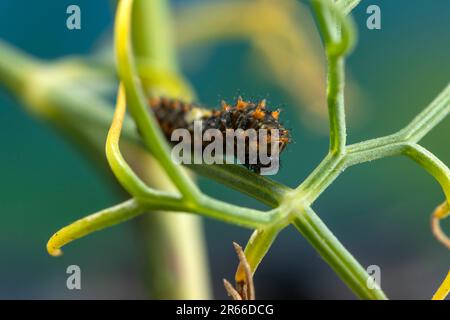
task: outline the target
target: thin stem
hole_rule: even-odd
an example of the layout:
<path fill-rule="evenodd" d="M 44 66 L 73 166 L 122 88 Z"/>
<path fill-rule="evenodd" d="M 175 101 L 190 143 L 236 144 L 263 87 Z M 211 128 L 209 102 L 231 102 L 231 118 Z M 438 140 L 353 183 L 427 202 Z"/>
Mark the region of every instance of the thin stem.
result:
<path fill-rule="evenodd" d="M 136 220 L 134 226 L 138 234 L 138 241 L 142 244 L 143 270 L 146 276 L 147 283 L 153 298 L 160 299 L 211 299 L 209 268 L 203 229 L 202 216 L 182 212 L 176 213 L 168 211 L 161 212 L 157 211 L 149 213 Z M 178 193 L 176 188 L 155 159 L 142 148 L 128 144 L 124 144 L 124 149 L 129 156 L 129 162 L 134 170 L 145 183 L 155 189 L 174 193 Z"/>
<path fill-rule="evenodd" d="M 47 250 L 50 255 L 58 256 L 62 254 L 61 247 L 77 239 L 110 226 L 117 224 L 130 219 L 144 212 L 143 208 L 139 204 L 136 200 L 132 199 L 115 206 L 102 210 L 96 213 L 80 219 L 56 232 L 50 239 L 47 244 Z"/>
<path fill-rule="evenodd" d="M 266 212 L 237 206 L 224 202 L 203 195 L 198 199 L 198 203 L 190 210 L 212 218 L 218 219 L 230 223 L 250 228 L 260 228 L 269 225 L 277 217 L 278 213 L 276 209 Z"/>
<path fill-rule="evenodd" d="M 189 202 L 183 199 L 180 199 L 175 196 L 170 196 L 160 195 L 154 198 L 150 197 L 140 198 L 139 201 L 142 207 L 149 211 L 154 210 L 159 210 L 179 212 L 187 212 L 195 214 L 198 214 L 221 221 L 249 228 L 260 228 L 268 225 L 278 217 L 278 210 L 274 209 L 266 212 L 234 205 L 211 198 L 204 195 L 200 196 L 195 203 Z"/>
<path fill-rule="evenodd" d="M 338 154 L 344 152 L 346 144 L 346 126 L 345 119 L 344 98 L 345 76 L 344 66 L 345 64 L 344 59 L 340 57 L 328 57 L 328 70 L 327 93 L 327 97 L 330 125 L 330 152 Z"/>
<path fill-rule="evenodd" d="M 411 144 L 405 149 L 404 154 L 413 160 L 432 175 L 440 184 L 446 196 L 447 199 L 450 203 L 450 171 L 448 167 L 433 154 L 422 146 L 415 144 Z"/>
<path fill-rule="evenodd" d="M 204 195 L 200 196 L 195 203 L 192 203 L 174 196 L 166 195 L 159 195 L 156 197 L 147 197 L 139 199 L 141 205 L 148 210 L 171 210 L 175 212 L 186 212 L 198 214 L 225 222 L 249 228 L 260 228 L 268 225 L 274 221 L 279 215 L 279 211 L 276 209 L 268 211 L 267 212 L 238 206 L 214 199 Z"/>
<path fill-rule="evenodd" d="M 349 14 L 361 1 L 362 0 L 336 0 L 336 4 L 342 8 L 342 10 L 345 14 Z"/>
<path fill-rule="evenodd" d="M 345 155 L 338 155 L 328 154 L 324 159 L 304 181 L 292 192 L 288 193 L 284 201 L 285 202 L 294 202 L 299 204 L 303 203 L 305 205 L 311 205 L 330 184 L 342 173 L 346 166 L 346 159 Z"/>
<path fill-rule="evenodd" d="M 353 154 L 364 151 L 369 151 L 378 147 L 387 146 L 394 144 L 403 143 L 402 139 L 400 138 L 398 133 L 390 135 L 364 141 L 349 145 L 346 147 L 347 153 L 348 155 Z"/>
<path fill-rule="evenodd" d="M 379 139 L 379 145 L 373 143 L 371 148 L 362 148 L 364 143 L 360 144 L 348 155 L 346 165 L 349 166 L 390 156 L 405 155 L 417 163 L 431 174 L 440 184 L 446 197 L 446 201 L 436 209 L 431 218 L 431 228 L 433 233 L 438 241 L 448 248 L 450 248 L 450 239 L 442 230 L 440 226 L 440 220 L 446 217 L 450 211 L 449 207 L 450 199 L 450 169 L 444 163 L 428 150 L 418 144 L 401 142 L 399 143 L 382 143 L 383 139 Z M 389 141 L 388 136 L 385 140 Z"/>
<path fill-rule="evenodd" d="M 152 65 L 167 72 L 177 72 L 179 68 L 176 57 L 176 51 L 174 47 L 172 24 L 173 18 L 170 13 L 169 5 L 167 0 L 136 0 L 133 5 L 132 16 L 132 42 L 134 51 L 138 59 L 152 60 Z"/>
<path fill-rule="evenodd" d="M 170 149 L 165 138 L 160 129 L 147 103 L 143 90 L 137 77 L 137 70 L 134 61 L 131 43 L 131 17 L 133 2 L 132 0 L 120 0 L 116 16 L 115 35 L 115 42 L 119 74 L 124 84 L 131 113 L 139 129 L 145 144 L 150 149 L 184 197 L 189 200 L 194 202 L 199 194 L 199 190 L 195 184 L 180 167 L 173 162 L 170 155 Z"/>
<path fill-rule="evenodd" d="M 431 218 L 431 229 L 437 240 L 449 249 L 450 249 L 450 239 L 442 230 L 440 226 L 440 221 L 449 215 L 450 211 L 450 169 L 431 152 L 419 145 L 415 144 L 409 146 L 404 153 L 412 159 L 431 174 L 440 184 L 446 196 L 446 201 L 435 210 Z"/>
<path fill-rule="evenodd" d="M 246 246 L 245 251 L 245 255 L 251 271 L 253 273 L 255 273 L 257 268 L 264 257 L 269 250 L 272 244 L 281 230 L 281 228 L 277 226 L 269 226 L 271 227 L 261 228 L 254 231 Z M 236 283 L 243 282 L 247 277 L 244 266 L 240 263 L 236 272 L 235 279 Z"/>
<path fill-rule="evenodd" d="M 249 209 L 233 205 L 210 198 L 202 196 L 198 203 L 194 204 L 187 202 L 175 197 L 165 196 L 161 196 L 155 197 L 148 197 L 138 200 L 134 199 L 117 206 L 107 209 L 81 219 L 65 227 L 53 235 L 48 244 L 48 250 L 51 255 L 60 255 L 59 248 L 65 244 L 79 238 L 94 232 L 127 220 L 145 211 L 152 211 L 159 210 L 179 212 L 187 212 L 199 214 L 226 222 L 235 224 L 250 228 L 261 228 L 266 226 L 278 216 L 278 210 L 273 210 L 266 213 L 257 210 Z"/>
<path fill-rule="evenodd" d="M 356 295 L 362 299 L 386 299 L 386 297 L 380 288 L 370 289 L 367 284 L 369 277 L 366 271 L 357 261 L 341 244 L 333 234 L 317 216 L 312 209 L 307 208 L 303 211 L 297 213 L 294 219 L 293 224 L 311 244 L 342 280 Z"/>
<path fill-rule="evenodd" d="M 330 153 L 337 154 L 341 154 L 345 152 L 346 140 L 346 128 L 344 102 L 345 72 L 345 62 L 343 57 L 349 49 L 349 40 L 352 36 L 353 32 L 352 28 L 347 25 L 347 19 L 340 14 L 333 3 L 327 0 L 316 0 L 312 2 L 317 15 L 318 23 L 324 37 L 324 41 L 328 59 L 327 70 L 327 99 L 330 127 Z M 335 17 L 339 17 L 337 25 Z"/>
<path fill-rule="evenodd" d="M 125 92 L 122 84 L 120 84 L 118 92 L 116 110 L 112 122 L 111 127 L 108 133 L 106 144 L 106 156 L 112 171 L 123 187 L 132 195 L 139 198 L 145 197 L 154 199 L 159 196 L 168 195 L 167 193 L 160 192 L 147 187 L 145 183 L 135 174 L 121 154 L 119 143 L 124 117 L 126 110 Z"/>
<path fill-rule="evenodd" d="M 319 27 L 323 35 L 327 56 L 336 57 L 342 57 L 349 53 L 355 44 L 355 28 L 352 20 L 347 17 L 343 11 L 343 9 L 331 0 L 313 0 L 312 2 L 315 13 L 316 13 Z"/>
<path fill-rule="evenodd" d="M 144 216 L 136 223 L 135 228 L 138 232 L 139 239 L 142 259 L 144 263 L 143 267 L 152 298 L 159 299 L 180 300 L 204 300 L 213 298 L 210 291 L 209 267 L 203 235 L 202 219 L 195 215 L 181 213 L 177 214 L 169 212 L 153 212 Z"/>
<path fill-rule="evenodd" d="M 257 200 L 272 207 L 277 207 L 281 202 L 284 196 L 288 192 L 293 190 L 290 188 L 264 176 L 256 174 L 242 166 L 225 164 L 221 165 L 215 164 L 210 165 L 187 165 L 188 168 L 201 175 L 248 195 Z"/>
<path fill-rule="evenodd" d="M 362 151 L 370 151 L 383 146 L 398 145 L 402 143 L 417 143 L 444 119 L 447 117 L 450 111 L 450 83 L 425 109 L 421 112 L 405 127 L 394 134 L 364 141 L 347 146 L 347 150 L 349 154 L 355 154 Z"/>
<path fill-rule="evenodd" d="M 352 149 L 352 151 L 347 154 L 346 159 L 346 168 L 354 165 L 372 161 L 388 157 L 402 155 L 408 147 L 408 144 L 403 142 L 396 143 L 394 142 L 390 142 L 385 144 L 381 143 L 378 145 L 374 145 L 371 147 L 367 147 L 359 149 Z M 363 145 L 360 146 L 363 147 Z"/>
<path fill-rule="evenodd" d="M 449 114 L 450 110 L 450 84 L 448 84 L 446 88 L 418 115 L 416 117 L 413 121 L 402 130 L 399 133 L 403 139 L 412 142 L 418 142 L 435 127 Z"/>
<path fill-rule="evenodd" d="M 349 52 L 353 46 L 355 41 L 355 29 L 353 25 L 352 20 L 347 18 L 340 7 L 330 0 L 314 0 L 313 5 L 317 18 L 319 27 L 322 32 L 328 61 L 327 74 L 327 98 L 330 127 L 330 153 L 335 154 L 344 154 L 346 145 L 346 128 L 344 98 L 345 78 L 345 62 L 344 58 Z"/>
<path fill-rule="evenodd" d="M 22 91 L 26 85 L 26 81 L 23 81 L 31 71 L 36 69 L 41 63 L 35 58 L 22 53 L 16 56 L 16 49 L 0 39 L 0 82 L 10 90 L 19 96 L 24 93 Z"/>
<path fill-rule="evenodd" d="M 388 142 L 384 144 L 383 139 L 377 139 L 378 143 L 371 144 L 371 147 L 365 147 L 364 143 L 349 147 L 350 152 L 346 155 L 346 166 L 350 166 L 392 156 L 404 155 L 409 157 L 430 173 L 440 184 L 447 198 L 450 202 L 450 170 L 446 165 L 427 149 L 417 144 L 401 142 L 396 143 L 386 139 Z"/>
<path fill-rule="evenodd" d="M 446 277 L 434 295 L 432 299 L 433 300 L 445 300 L 450 291 L 450 271 L 449 271 Z"/>
<path fill-rule="evenodd" d="M 173 34 L 173 18 L 171 15 L 169 0 L 139 0 L 134 2 L 132 15 L 132 43 L 138 66 L 138 73 L 144 90 L 148 96 L 154 96 L 158 97 L 163 96 L 180 99 L 186 102 L 191 101 L 195 96 L 193 90 L 181 74 L 176 55 L 175 44 Z"/>

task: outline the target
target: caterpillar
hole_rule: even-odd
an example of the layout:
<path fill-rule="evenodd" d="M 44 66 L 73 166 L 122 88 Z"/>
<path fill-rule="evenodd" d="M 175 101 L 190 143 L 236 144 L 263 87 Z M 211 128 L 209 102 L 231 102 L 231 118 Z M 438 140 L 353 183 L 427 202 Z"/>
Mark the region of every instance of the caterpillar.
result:
<path fill-rule="evenodd" d="M 264 129 L 268 132 L 278 131 L 275 139 L 269 134 L 266 139 L 261 139 L 259 136 L 257 141 L 250 142 L 246 136 L 245 154 L 244 159 L 239 159 L 241 163 L 249 169 L 257 173 L 261 173 L 261 168 L 267 168 L 272 164 L 266 163 L 262 163 L 260 157 L 257 157 L 256 161 L 250 161 L 251 150 L 255 151 L 259 156 L 259 150 L 264 143 L 265 150 L 269 151 L 268 155 L 270 158 L 271 143 L 278 143 L 278 154 L 282 152 L 290 141 L 289 131 L 279 122 L 279 110 L 271 111 L 266 108 L 266 100 L 256 103 L 245 101 L 240 97 L 235 101 L 234 106 L 222 101 L 222 109 L 208 109 L 196 104 L 186 103 L 182 101 L 163 97 L 149 99 L 149 104 L 164 134 L 169 141 L 175 129 L 187 129 L 192 135 L 194 132 L 194 122 L 201 119 L 201 129 L 203 133 L 209 129 L 218 129 L 225 137 L 228 129 L 236 130 L 241 129 L 241 134 L 246 134 L 249 129 L 259 130 Z M 202 141 L 202 146 L 203 150 L 211 143 L 211 141 Z M 237 145 L 231 146 L 236 152 Z M 225 138 L 223 142 L 225 146 Z"/>

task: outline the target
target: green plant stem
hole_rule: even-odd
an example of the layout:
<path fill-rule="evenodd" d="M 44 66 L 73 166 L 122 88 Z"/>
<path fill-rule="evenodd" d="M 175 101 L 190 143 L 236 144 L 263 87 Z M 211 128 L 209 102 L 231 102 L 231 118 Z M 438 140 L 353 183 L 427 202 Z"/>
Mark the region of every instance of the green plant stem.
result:
<path fill-rule="evenodd" d="M 449 114 L 450 110 L 450 84 L 447 84 L 446 88 L 434 99 L 432 103 L 428 106 L 407 126 L 402 130 L 398 133 L 403 140 L 413 142 L 418 142 L 444 119 Z"/>
<path fill-rule="evenodd" d="M 201 216 L 184 213 L 166 212 L 154 212 L 140 217 L 135 226 L 138 231 L 138 235 L 143 251 L 144 263 L 143 267 L 146 273 L 146 278 L 152 297 L 159 299 L 211 299 L 211 288 L 206 251 Z M 158 190 L 165 190 L 169 192 L 177 192 L 176 188 L 171 182 L 156 160 L 143 149 L 129 144 L 124 144 L 125 153 L 129 155 L 128 159 L 140 177 L 150 186 Z"/>
<path fill-rule="evenodd" d="M 427 109 L 426 113 L 419 115 L 419 121 L 415 120 L 408 130 L 406 135 L 398 134 L 369 141 L 347 147 L 347 151 L 342 154 L 338 153 L 331 153 L 300 187 L 302 197 L 307 194 L 306 198 L 293 205 L 291 195 L 293 194 L 288 188 L 266 179 L 260 178 L 264 185 L 255 191 L 250 188 L 254 188 L 255 182 L 246 183 L 238 174 L 239 170 L 219 169 L 215 168 L 210 171 L 202 167 L 202 171 L 208 174 L 219 173 L 217 180 L 222 181 L 228 185 L 254 196 L 271 205 L 281 205 L 280 208 L 292 208 L 293 212 L 287 210 L 294 223 L 298 228 L 332 267 L 358 296 L 365 298 L 384 298 L 383 294 L 374 294 L 366 291 L 364 280 L 367 276 L 361 267 L 343 247 L 308 206 L 306 202 L 312 202 L 339 174 L 346 166 L 378 158 L 375 154 L 393 155 L 404 154 L 414 159 L 436 177 L 444 186 L 449 184 L 444 176 L 448 177 L 448 169 L 444 169 L 442 163 L 426 150 L 404 139 L 418 139 L 432 128 L 426 124 L 429 123 L 434 126 L 448 114 L 448 90 L 443 99 L 439 97 L 437 102 Z M 233 217 L 233 212 L 236 208 L 231 205 L 225 208 L 223 203 L 205 197 L 198 203 L 183 203 L 176 198 L 168 200 L 166 204 L 140 202 L 140 206 L 150 209 L 181 210 L 189 209 L 193 211 L 200 209 L 204 214 L 221 219 L 225 216 L 231 223 L 252 222 L 248 225 L 261 228 L 274 225 L 284 218 L 284 214 L 280 214 L 279 210 L 266 213 L 262 213 L 262 218 L 255 217 L 260 211 L 249 211 L 241 207 L 242 213 Z M 340 38 L 333 38 L 327 51 L 331 57 L 342 55 L 348 51 L 351 35 L 347 31 L 346 23 L 341 23 L 342 29 Z M 132 60 L 125 60 L 129 63 L 126 77 L 130 89 L 134 90 L 135 100 L 143 111 L 145 103 L 139 99 L 144 96 L 135 82 Z M 61 95 L 58 103 L 48 103 L 42 95 L 38 105 L 46 104 L 56 109 L 75 96 Z M 25 73 L 21 71 L 16 73 L 11 71 L 13 67 L 2 68 L 0 60 L 0 72 L 18 77 L 23 77 Z M 274 195 L 265 200 L 260 194 L 261 189 L 266 189 L 264 194 L 269 194 L 272 189 Z M 17 88 L 17 79 L 9 82 L 10 88 Z M 63 86 L 57 86 L 52 89 L 56 93 L 61 92 Z M 75 99 L 80 106 L 87 94 L 82 98 Z M 26 102 L 34 102 L 35 95 L 31 95 Z M 339 118 L 339 110 L 335 110 L 331 115 Z M 131 55 L 131 51 L 123 53 L 122 57 Z M 337 11 L 337 21 L 342 18 Z M 237 181 L 231 181 L 234 174 Z M 261 241 L 267 245 L 271 241 Z M 91 115 L 82 115 L 88 119 Z M 428 119 L 421 123 L 421 118 Z M 147 140 L 147 147 L 152 146 Z M 315 190 L 307 193 L 307 189 Z M 5 53 L 0 51 L 0 57 Z M 30 87 L 27 82 L 26 88 Z M 162 137 L 156 136 L 157 140 Z"/>
<path fill-rule="evenodd" d="M 379 288 L 375 289 L 370 289 L 367 285 L 368 275 L 365 270 L 356 260 L 340 243 L 333 234 L 310 208 L 305 208 L 304 211 L 297 212 L 293 222 L 295 226 L 317 251 L 322 257 L 333 269 L 352 291 L 361 299 L 386 299 L 385 295 Z"/>
<path fill-rule="evenodd" d="M 334 154 L 341 154 L 345 151 L 346 141 L 346 131 L 345 116 L 344 103 L 345 65 L 344 59 L 341 57 L 333 57 L 328 57 L 328 74 L 327 97 L 329 114 L 330 124 L 330 152 Z"/>
<path fill-rule="evenodd" d="M 119 143 L 126 108 L 125 93 L 122 85 L 119 86 L 116 109 L 110 130 L 109 130 L 106 143 L 106 157 L 112 170 L 122 186 L 126 189 L 127 192 L 137 198 L 144 198 L 156 200 L 164 196 L 170 196 L 169 194 L 149 188 L 147 186 L 134 172 L 123 157 L 120 150 Z"/>
<path fill-rule="evenodd" d="M 51 255 L 58 256 L 62 254 L 60 248 L 66 244 L 72 241 L 85 236 L 89 234 L 130 219 L 142 213 L 143 209 L 136 200 L 132 199 L 118 205 L 102 210 L 101 211 L 78 220 L 67 227 L 63 228 L 53 235 L 48 242 L 47 246 L 47 250 Z"/>
<path fill-rule="evenodd" d="M 275 240 L 282 228 L 278 226 L 272 226 L 264 228 L 256 229 L 253 233 L 246 246 L 245 251 L 246 258 L 249 265 L 252 273 L 255 273 L 256 270 L 263 258 L 269 250 L 272 244 Z M 243 282 L 246 278 L 245 270 L 240 263 L 235 276 L 236 283 Z"/>
<path fill-rule="evenodd" d="M 225 164 L 221 165 L 215 164 L 210 165 L 187 165 L 188 168 L 199 174 L 250 196 L 271 207 L 277 207 L 281 202 L 286 193 L 292 189 L 264 176 L 256 174 L 242 166 Z"/>
<path fill-rule="evenodd" d="M 198 216 L 186 214 L 176 214 L 169 212 L 155 212 L 141 217 L 136 228 L 141 229 L 138 235 L 142 240 L 143 252 L 141 252 L 145 258 L 144 266 L 147 280 L 152 297 L 159 299 L 184 300 L 212 299 L 207 257 L 204 252 L 206 251 L 201 220 Z"/>
<path fill-rule="evenodd" d="M 0 82 L 10 90 L 16 93 L 19 95 L 22 91 L 27 82 L 23 81 L 23 80 L 31 70 L 34 70 L 39 64 L 38 60 L 22 52 L 18 55 L 15 54 L 17 50 L 8 45 L 7 43 L 0 39 L 0 61 L 3 61 L 0 64 Z"/>
<path fill-rule="evenodd" d="M 200 196 L 198 203 L 192 210 L 209 217 L 219 219 L 225 222 L 231 223 L 250 228 L 259 228 L 268 225 L 275 220 L 278 214 L 278 210 L 275 209 L 267 212 L 236 206 L 205 196 Z"/>
<path fill-rule="evenodd" d="M 178 72 L 179 69 L 176 57 L 176 51 L 174 47 L 172 24 L 173 19 L 170 12 L 168 1 L 164 0 L 136 0 L 133 5 L 132 18 L 132 43 L 134 51 L 138 59 L 151 60 L 151 65 L 167 72 Z"/>
<path fill-rule="evenodd" d="M 289 199 L 297 199 L 295 200 L 291 200 L 302 204 L 311 205 L 314 201 L 342 172 L 345 168 L 345 155 L 334 155 L 330 153 L 324 159 L 302 183 L 292 192 L 288 194 L 288 199 L 285 201 L 292 201 Z"/>
<path fill-rule="evenodd" d="M 240 207 L 206 197 L 200 200 L 198 205 L 191 207 L 187 206 L 185 202 L 178 198 L 170 196 L 162 196 L 158 198 L 133 199 L 123 205 L 113 207 L 88 216 L 77 221 L 63 228 L 54 235 L 48 242 L 49 253 L 53 255 L 62 246 L 72 241 L 81 237 L 124 221 L 146 211 L 151 212 L 157 210 L 180 212 L 186 212 L 200 214 L 226 222 L 235 224 L 250 228 L 262 228 L 270 224 L 278 215 L 278 210 L 273 210 L 267 213 L 255 210 Z"/>
<path fill-rule="evenodd" d="M 317 17 L 319 27 L 323 35 L 326 52 L 328 57 L 342 57 L 349 53 L 353 47 L 355 42 L 355 28 L 352 20 L 348 19 L 345 14 L 339 6 L 331 0 L 312 0 L 313 7 Z"/>
<path fill-rule="evenodd" d="M 184 197 L 188 200 L 194 202 L 200 193 L 197 187 L 182 169 L 172 161 L 171 156 L 170 149 L 166 140 L 158 126 L 156 121 L 147 103 L 146 98 L 139 79 L 134 76 L 138 74 L 134 61 L 131 40 L 131 17 L 133 1 L 129 0 L 121 0 L 118 6 L 115 30 L 115 43 L 119 74 L 124 84 L 127 95 L 127 101 L 132 115 L 139 129 L 145 143 L 159 161 L 162 166 Z"/>
<path fill-rule="evenodd" d="M 336 4 L 342 8 L 342 10 L 345 14 L 349 14 L 361 1 L 362 0 L 337 0 L 336 3 Z"/>
<path fill-rule="evenodd" d="M 349 153 L 346 157 L 346 167 L 392 156 L 404 155 L 410 158 L 419 164 L 423 168 L 427 170 L 441 185 L 448 198 L 450 187 L 450 171 L 447 166 L 428 150 L 418 144 L 405 142 L 397 142 L 399 143 L 381 144 L 378 146 L 374 145 L 371 147 Z"/>
<path fill-rule="evenodd" d="M 404 154 L 409 157 L 426 170 L 439 182 L 445 194 L 447 201 L 450 202 L 450 171 L 448 167 L 433 154 L 422 146 L 415 144 L 411 144 L 405 149 Z"/>
<path fill-rule="evenodd" d="M 330 0 L 312 0 L 319 26 L 323 35 L 327 58 L 327 99 L 330 127 L 330 154 L 344 154 L 346 145 L 346 125 L 344 100 L 345 78 L 345 56 L 351 49 L 355 40 L 355 32 L 351 20 L 347 19 L 342 11 L 338 9 L 337 5 Z"/>

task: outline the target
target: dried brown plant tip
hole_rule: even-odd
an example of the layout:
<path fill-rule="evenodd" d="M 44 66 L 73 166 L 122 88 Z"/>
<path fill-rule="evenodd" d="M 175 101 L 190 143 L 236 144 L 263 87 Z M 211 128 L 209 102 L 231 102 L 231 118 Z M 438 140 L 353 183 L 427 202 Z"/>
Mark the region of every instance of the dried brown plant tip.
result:
<path fill-rule="evenodd" d="M 241 296 L 228 280 L 224 279 L 223 280 L 224 286 L 227 293 L 233 300 L 243 300 Z"/>
<path fill-rule="evenodd" d="M 431 219 L 431 225 L 432 231 L 437 240 L 440 242 L 449 249 L 450 249 L 450 239 L 442 230 L 440 225 L 440 221 L 450 215 L 450 206 L 449 204 L 446 200 L 445 202 L 437 207 L 433 213 Z"/>
<path fill-rule="evenodd" d="M 253 277 L 250 266 L 247 260 L 244 252 L 241 246 L 234 242 L 232 242 L 240 262 L 240 267 L 244 268 L 245 274 L 244 280 L 236 281 L 236 289 L 225 279 L 223 280 L 225 289 L 230 297 L 234 300 L 255 300 L 255 292 L 253 280 Z"/>

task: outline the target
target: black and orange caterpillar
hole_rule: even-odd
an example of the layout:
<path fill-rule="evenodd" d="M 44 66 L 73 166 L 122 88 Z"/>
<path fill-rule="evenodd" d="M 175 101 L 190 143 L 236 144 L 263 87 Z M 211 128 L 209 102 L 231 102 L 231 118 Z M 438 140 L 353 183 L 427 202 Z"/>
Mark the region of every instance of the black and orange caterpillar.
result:
<path fill-rule="evenodd" d="M 246 102 L 240 97 L 236 100 L 235 105 L 230 105 L 222 101 L 222 108 L 213 110 L 207 109 L 195 104 L 187 103 L 174 99 L 164 98 L 150 98 L 150 105 L 162 130 L 169 141 L 174 130 L 181 128 L 187 129 L 192 135 L 194 128 L 194 121 L 198 120 L 202 120 L 202 133 L 209 129 L 219 129 L 225 138 L 227 129 L 240 129 L 244 130 L 253 129 L 257 131 L 260 129 L 266 129 L 269 133 L 271 129 L 278 129 L 279 136 L 276 141 L 279 145 L 279 153 L 281 153 L 290 141 L 289 131 L 279 122 L 279 110 L 271 111 L 266 108 L 266 101 L 264 100 L 256 104 L 251 102 Z M 245 161 L 241 161 L 243 165 L 257 173 L 260 173 L 261 168 L 270 166 L 261 163 L 258 158 L 256 163 L 249 163 L 248 158 L 249 150 L 250 146 L 246 144 L 246 156 Z M 264 141 L 258 141 L 254 147 L 260 149 L 260 143 L 265 143 L 267 148 L 267 152 L 270 153 L 270 145 L 271 141 L 270 136 Z M 203 143 L 203 149 L 212 142 L 207 141 Z"/>

